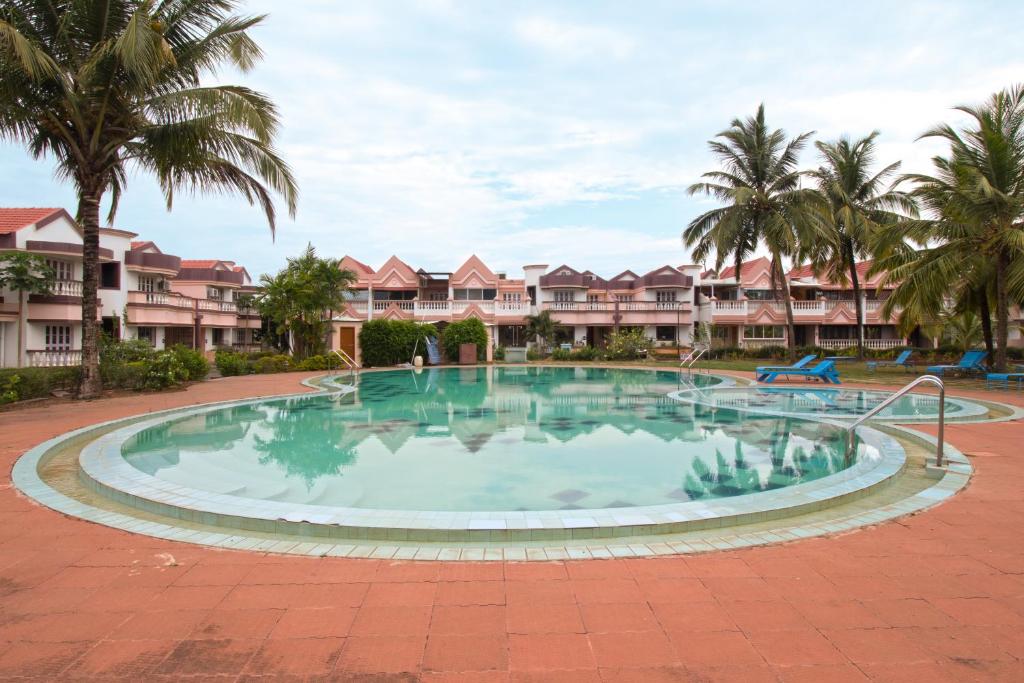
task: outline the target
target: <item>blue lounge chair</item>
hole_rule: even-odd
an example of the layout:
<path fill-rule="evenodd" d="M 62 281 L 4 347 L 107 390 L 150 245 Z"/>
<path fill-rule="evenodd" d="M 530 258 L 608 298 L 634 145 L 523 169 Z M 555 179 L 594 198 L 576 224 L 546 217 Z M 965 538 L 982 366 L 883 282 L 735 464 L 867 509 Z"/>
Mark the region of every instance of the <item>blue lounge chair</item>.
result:
<path fill-rule="evenodd" d="M 869 371 L 873 371 L 880 367 L 901 367 L 907 370 L 914 369 L 915 365 L 910 359 L 913 353 L 913 349 L 904 349 L 894 360 L 888 361 L 870 361 L 865 364 Z"/>
<path fill-rule="evenodd" d="M 951 365 L 937 365 L 926 367 L 926 373 L 943 376 L 946 371 L 960 372 L 966 374 L 973 373 L 981 373 L 985 372 L 985 368 L 982 362 L 987 355 L 987 351 L 973 350 L 965 353 L 958 363 Z"/>
<path fill-rule="evenodd" d="M 839 374 L 835 366 L 835 362 L 830 360 L 823 360 L 811 368 L 793 369 L 795 368 L 780 368 L 772 369 L 765 373 L 764 377 L 758 380 L 767 383 L 771 383 L 777 378 L 781 376 L 789 377 L 793 376 L 819 380 L 828 383 L 841 384 Z"/>
<path fill-rule="evenodd" d="M 811 362 L 817 358 L 817 354 L 809 354 L 802 358 L 791 366 L 761 366 L 756 368 L 755 374 L 759 382 L 769 373 L 775 371 L 780 371 L 790 369 L 803 369 Z"/>
<path fill-rule="evenodd" d="M 1015 372 L 1011 373 L 986 373 L 986 388 L 992 388 L 993 385 L 999 385 L 1009 390 L 1009 385 L 1011 381 L 1016 381 L 1018 391 L 1024 386 L 1024 372 Z"/>

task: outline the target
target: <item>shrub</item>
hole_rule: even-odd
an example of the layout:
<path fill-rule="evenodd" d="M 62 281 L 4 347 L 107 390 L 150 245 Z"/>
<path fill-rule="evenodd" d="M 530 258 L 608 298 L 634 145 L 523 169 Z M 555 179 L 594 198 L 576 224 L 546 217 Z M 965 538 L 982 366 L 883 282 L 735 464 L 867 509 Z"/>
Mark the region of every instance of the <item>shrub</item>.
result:
<path fill-rule="evenodd" d="M 333 369 L 338 366 L 340 361 L 335 357 L 333 358 L 328 355 L 316 355 L 305 358 L 292 368 L 304 371 L 321 371 Z"/>
<path fill-rule="evenodd" d="M 0 369 L 0 405 L 22 400 L 48 397 L 56 390 L 73 390 L 78 385 L 80 374 L 80 368 L 76 366 L 70 367 L 40 368 L 20 368 Z"/>
<path fill-rule="evenodd" d="M 609 336 L 606 350 L 609 359 L 620 360 L 637 359 L 645 351 L 653 346 L 652 342 L 646 337 L 641 329 L 622 329 L 617 332 L 613 331 Z"/>
<path fill-rule="evenodd" d="M 166 350 L 157 353 L 150 361 L 138 361 L 127 365 L 136 366 L 139 374 L 138 388 L 149 389 L 164 389 L 175 386 L 188 379 L 189 371 L 179 360 L 174 351 Z"/>
<path fill-rule="evenodd" d="M 171 347 L 170 352 L 174 354 L 179 363 L 185 368 L 187 374 L 186 379 L 192 381 L 198 381 L 204 379 L 207 375 L 209 371 L 209 363 L 202 353 L 198 351 L 180 344 Z"/>
<path fill-rule="evenodd" d="M 447 325 L 442 332 L 440 344 L 444 354 L 450 361 L 457 361 L 459 357 L 459 348 L 461 344 L 473 343 L 477 346 L 477 361 L 485 360 L 488 341 L 486 329 L 482 321 L 477 318 L 468 318 L 462 321 L 454 322 Z"/>
<path fill-rule="evenodd" d="M 226 377 L 248 374 L 252 371 L 250 362 L 245 355 L 226 350 L 218 350 L 215 355 L 215 364 L 220 374 Z"/>
<path fill-rule="evenodd" d="M 567 361 L 571 360 L 571 356 L 572 352 L 567 349 L 555 348 L 551 355 L 551 359 L 555 361 Z"/>
<path fill-rule="evenodd" d="M 744 352 L 745 357 L 759 359 L 770 359 L 775 360 L 787 358 L 789 353 L 788 348 L 780 345 L 767 345 L 759 348 L 745 349 Z"/>
<path fill-rule="evenodd" d="M 493 356 L 495 361 L 505 361 L 505 347 L 500 345 L 495 347 Z"/>
<path fill-rule="evenodd" d="M 259 374 L 267 374 L 285 372 L 291 370 L 291 357 L 283 354 L 263 357 L 255 361 L 252 366 L 253 371 Z"/>
<path fill-rule="evenodd" d="M 534 361 L 541 360 L 543 357 L 540 351 L 534 346 L 530 346 L 527 350 L 527 361 Z"/>
<path fill-rule="evenodd" d="M 153 347 L 148 341 L 139 339 L 114 340 L 106 335 L 102 335 L 100 341 L 100 362 L 101 366 L 149 360 L 154 356 L 155 352 Z"/>
<path fill-rule="evenodd" d="M 13 374 L 0 381 L 0 405 L 11 403 L 19 400 L 18 386 L 21 381 L 21 376 Z"/>
<path fill-rule="evenodd" d="M 359 333 L 359 340 L 362 353 L 362 363 L 368 367 L 379 367 L 411 362 L 414 351 L 426 355 L 424 337 L 437 337 L 437 330 L 433 325 L 401 320 L 372 320 L 363 324 Z"/>
<path fill-rule="evenodd" d="M 600 359 L 602 354 L 598 349 L 594 347 L 584 346 L 584 347 L 572 349 L 555 349 L 552 353 L 552 360 L 559 361 L 592 361 Z"/>

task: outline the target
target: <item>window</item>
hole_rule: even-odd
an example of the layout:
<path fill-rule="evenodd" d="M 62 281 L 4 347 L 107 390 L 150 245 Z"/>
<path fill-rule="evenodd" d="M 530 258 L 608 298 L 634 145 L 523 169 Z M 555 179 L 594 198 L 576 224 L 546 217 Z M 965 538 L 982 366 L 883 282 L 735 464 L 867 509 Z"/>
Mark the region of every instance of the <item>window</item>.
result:
<path fill-rule="evenodd" d="M 68 281 L 73 279 L 73 266 L 70 262 L 57 259 L 46 259 L 46 264 L 55 272 L 55 279 L 58 281 Z"/>
<path fill-rule="evenodd" d="M 776 299 L 774 290 L 758 289 L 748 289 L 743 291 L 747 299 L 757 301 L 772 300 Z"/>
<path fill-rule="evenodd" d="M 224 345 L 224 329 L 220 328 L 214 328 L 212 331 L 212 344 L 216 347 Z"/>
<path fill-rule="evenodd" d="M 726 326 L 713 326 L 711 329 L 712 334 L 711 336 L 715 339 L 725 340 L 731 338 L 731 331 L 730 327 Z"/>
<path fill-rule="evenodd" d="M 139 291 L 146 292 L 151 292 L 158 291 L 159 287 L 158 287 L 156 278 L 150 277 L 140 277 L 138 284 Z"/>
<path fill-rule="evenodd" d="M 819 328 L 819 338 L 826 340 L 846 340 L 857 339 L 856 326 L 844 325 L 824 325 Z"/>
<path fill-rule="evenodd" d="M 433 290 L 428 292 L 428 301 L 447 301 L 447 291 Z"/>
<path fill-rule="evenodd" d="M 774 339 L 781 340 L 785 338 L 785 331 L 784 326 L 772 325 L 749 325 L 744 328 L 743 338 L 748 339 Z"/>
<path fill-rule="evenodd" d="M 418 290 L 383 290 L 381 291 L 374 291 L 373 295 L 374 301 L 411 301 L 417 297 Z"/>
<path fill-rule="evenodd" d="M 553 294 L 554 296 L 554 301 L 560 303 L 566 303 L 574 301 L 574 294 L 575 294 L 573 290 L 554 290 Z"/>
<path fill-rule="evenodd" d="M 631 295 L 619 295 L 616 299 L 620 302 L 628 303 L 634 301 L 634 295 L 630 294 Z"/>
<path fill-rule="evenodd" d="M 590 303 L 599 303 L 600 299 L 599 300 L 599 295 L 595 294 L 588 294 L 587 297 L 587 302 Z"/>
<path fill-rule="evenodd" d="M 116 262 L 100 263 L 99 287 L 109 289 L 120 289 L 120 263 Z"/>
<path fill-rule="evenodd" d="M 222 300 L 222 292 L 219 288 L 209 287 L 207 289 L 207 298 L 211 300 Z"/>
<path fill-rule="evenodd" d="M 155 345 L 156 329 L 155 327 L 137 327 L 137 339 L 146 341 L 152 345 Z"/>
<path fill-rule="evenodd" d="M 494 300 L 497 295 L 497 289 L 486 289 L 471 288 L 467 289 L 454 289 L 454 299 L 462 301 L 468 300 L 475 301 Z"/>
<path fill-rule="evenodd" d="M 673 326 L 656 326 L 656 340 L 662 342 L 676 342 L 676 332 L 677 328 Z"/>
<path fill-rule="evenodd" d="M 504 302 L 509 303 L 521 303 L 522 299 L 522 294 L 519 292 L 504 292 L 502 297 Z"/>
<path fill-rule="evenodd" d="M 677 299 L 677 292 L 674 290 L 656 290 L 656 302 L 675 302 Z"/>
<path fill-rule="evenodd" d="M 45 350 L 70 350 L 72 346 L 71 327 L 64 325 L 47 325 L 45 328 Z"/>
<path fill-rule="evenodd" d="M 367 301 L 369 292 L 365 290 L 354 290 L 346 292 L 343 295 L 346 300 L 353 301 Z"/>

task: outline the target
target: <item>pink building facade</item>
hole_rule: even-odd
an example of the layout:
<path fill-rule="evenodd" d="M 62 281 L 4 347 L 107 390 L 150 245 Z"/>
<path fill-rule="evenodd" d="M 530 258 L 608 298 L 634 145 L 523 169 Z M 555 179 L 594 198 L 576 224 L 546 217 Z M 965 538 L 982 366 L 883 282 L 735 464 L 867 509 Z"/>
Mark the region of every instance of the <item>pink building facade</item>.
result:
<path fill-rule="evenodd" d="M 159 349 L 179 343 L 211 353 L 219 346 L 257 347 L 262 322 L 254 310 L 235 305 L 239 293 L 255 292 L 249 273 L 231 261 L 188 261 L 162 251 L 151 241 L 138 241 L 136 233 L 104 227 L 100 233 L 99 316 L 104 333 L 119 339 L 144 339 Z M 0 208 L 0 252 L 21 251 L 41 255 L 57 275 L 51 294 L 22 296 L 14 290 L 0 290 L 0 367 L 77 365 L 81 360 L 82 233 L 75 221 L 65 210 L 57 208 Z M 19 326 L 23 341 L 19 349 Z"/>

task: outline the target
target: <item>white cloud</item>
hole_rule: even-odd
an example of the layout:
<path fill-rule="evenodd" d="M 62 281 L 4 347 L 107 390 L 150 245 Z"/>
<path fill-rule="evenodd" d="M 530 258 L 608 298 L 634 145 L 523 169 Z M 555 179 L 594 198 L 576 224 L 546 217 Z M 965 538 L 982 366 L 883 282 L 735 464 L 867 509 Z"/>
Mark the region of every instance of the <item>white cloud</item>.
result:
<path fill-rule="evenodd" d="M 611 28 L 566 22 L 538 16 L 520 20 L 514 23 L 515 33 L 524 41 L 557 56 L 570 59 L 607 58 L 622 60 L 632 55 L 635 48 L 635 42 L 632 37 L 622 32 Z"/>

